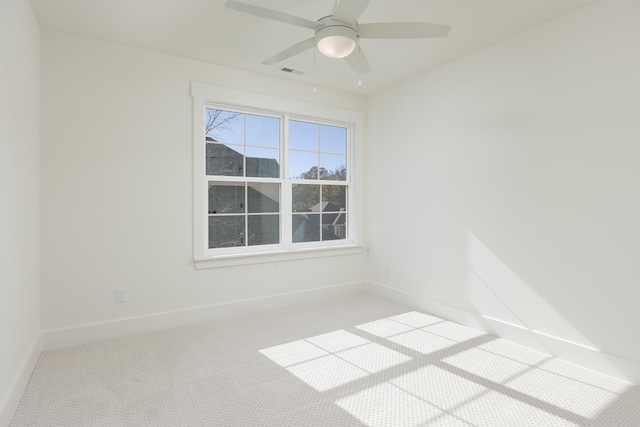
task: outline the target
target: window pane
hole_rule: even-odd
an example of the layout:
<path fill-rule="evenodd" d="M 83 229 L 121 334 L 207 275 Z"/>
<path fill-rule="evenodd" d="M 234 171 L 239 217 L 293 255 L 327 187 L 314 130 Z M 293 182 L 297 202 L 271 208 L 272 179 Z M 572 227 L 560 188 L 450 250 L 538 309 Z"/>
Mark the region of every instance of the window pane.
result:
<path fill-rule="evenodd" d="M 322 192 L 323 212 L 333 212 L 342 211 L 346 210 L 347 190 L 347 186 L 333 185 L 322 185 Z"/>
<path fill-rule="evenodd" d="M 245 213 L 245 187 L 243 183 L 213 183 L 209 182 L 209 199 L 208 208 L 209 214 L 240 213 Z"/>
<path fill-rule="evenodd" d="M 320 151 L 325 152 L 339 153 L 346 154 L 346 128 L 324 125 L 320 125 Z"/>
<path fill-rule="evenodd" d="M 234 176 L 243 176 L 243 146 L 229 146 L 221 144 L 207 143 L 206 146 L 206 174 L 209 175 Z"/>
<path fill-rule="evenodd" d="M 346 213 L 342 212 L 337 212 L 333 213 L 323 213 L 322 218 L 322 241 L 331 240 L 335 240 L 346 239 Z"/>
<path fill-rule="evenodd" d="M 248 217 L 248 245 L 252 246 L 256 245 L 277 244 L 279 243 L 279 215 L 253 215 Z"/>
<path fill-rule="evenodd" d="M 253 183 L 248 185 L 248 213 L 267 213 L 271 212 L 275 213 L 279 212 L 280 194 L 280 184 L 275 184 Z"/>
<path fill-rule="evenodd" d="M 232 112 L 221 110 L 206 108 L 205 113 L 205 134 L 207 140 L 216 141 L 231 144 L 244 144 L 244 115 L 240 113 Z"/>
<path fill-rule="evenodd" d="M 318 185 L 297 184 L 292 186 L 292 208 L 293 212 L 309 212 L 315 209 L 316 213 L 320 211 L 319 207 L 320 201 L 320 186 Z"/>
<path fill-rule="evenodd" d="M 318 125 L 316 124 L 309 123 L 291 120 L 289 123 L 289 147 L 293 149 L 307 150 L 314 151 L 318 151 Z"/>
<path fill-rule="evenodd" d="M 327 180 L 338 180 L 342 181 L 346 180 L 346 155 L 320 154 L 320 166 L 321 170 L 320 179 Z"/>
<path fill-rule="evenodd" d="M 280 176 L 279 153 L 281 152 L 277 149 L 263 148 L 247 147 L 246 152 L 247 156 L 246 161 L 246 177 L 269 177 L 276 178 Z"/>
<path fill-rule="evenodd" d="M 278 148 L 280 145 L 280 120 L 277 118 L 246 114 L 246 144 L 264 147 L 271 147 Z"/>
<path fill-rule="evenodd" d="M 292 231 L 292 240 L 294 243 L 305 242 L 320 241 L 320 214 L 293 214 Z"/>
<path fill-rule="evenodd" d="M 243 246 L 245 245 L 245 238 L 244 234 L 245 226 L 245 216 L 219 216 L 221 217 L 209 216 L 209 248 L 221 248 Z"/>
<path fill-rule="evenodd" d="M 318 179 L 318 154 L 316 153 L 293 151 L 289 151 L 289 178 L 296 179 Z"/>

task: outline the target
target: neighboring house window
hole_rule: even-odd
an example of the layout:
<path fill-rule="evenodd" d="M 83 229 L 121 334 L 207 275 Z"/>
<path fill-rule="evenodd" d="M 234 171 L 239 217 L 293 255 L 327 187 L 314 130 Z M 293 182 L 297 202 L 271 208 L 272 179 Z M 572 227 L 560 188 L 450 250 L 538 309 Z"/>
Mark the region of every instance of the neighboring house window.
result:
<path fill-rule="evenodd" d="M 356 172 L 356 133 L 363 122 L 361 113 L 255 95 L 255 108 L 242 99 L 251 99 L 251 94 L 220 88 L 209 91 L 207 86 L 194 83 L 192 89 L 194 100 L 194 254 L 197 268 L 199 261 L 212 261 L 240 257 L 248 263 L 247 258 L 308 253 L 316 249 L 323 249 L 323 254 L 342 253 L 346 247 L 361 247 L 361 225 L 357 219 L 361 214 L 361 199 L 357 198 Z M 229 101 L 238 99 L 237 105 Z"/>

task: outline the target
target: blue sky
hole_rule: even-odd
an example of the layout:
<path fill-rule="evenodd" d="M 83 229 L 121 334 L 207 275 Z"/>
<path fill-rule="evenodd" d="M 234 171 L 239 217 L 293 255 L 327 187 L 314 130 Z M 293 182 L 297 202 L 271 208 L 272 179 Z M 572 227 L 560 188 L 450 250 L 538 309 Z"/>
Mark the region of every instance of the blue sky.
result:
<path fill-rule="evenodd" d="M 316 166 L 332 170 L 342 168 L 346 165 L 347 129 L 343 127 L 318 124 L 295 120 L 289 120 L 289 177 L 294 178 Z M 248 114 L 242 114 L 233 119 L 228 121 L 226 129 L 216 130 L 215 139 L 225 144 L 236 151 L 242 153 L 245 144 L 247 157 L 273 158 L 280 163 L 280 118 Z M 218 117 L 221 120 L 231 117 L 236 113 L 225 111 Z"/>

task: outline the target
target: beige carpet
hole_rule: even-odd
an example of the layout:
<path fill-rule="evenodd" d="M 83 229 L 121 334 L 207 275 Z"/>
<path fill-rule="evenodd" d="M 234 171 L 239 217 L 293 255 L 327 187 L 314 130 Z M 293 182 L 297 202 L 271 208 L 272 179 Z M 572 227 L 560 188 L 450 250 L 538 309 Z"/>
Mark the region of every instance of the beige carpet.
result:
<path fill-rule="evenodd" d="M 510 426 L 565 426 L 640 427 L 640 388 L 469 328 L 418 312 L 369 294 L 356 295 L 262 313 L 47 352 L 43 352 L 11 426 L 351 426 Z"/>

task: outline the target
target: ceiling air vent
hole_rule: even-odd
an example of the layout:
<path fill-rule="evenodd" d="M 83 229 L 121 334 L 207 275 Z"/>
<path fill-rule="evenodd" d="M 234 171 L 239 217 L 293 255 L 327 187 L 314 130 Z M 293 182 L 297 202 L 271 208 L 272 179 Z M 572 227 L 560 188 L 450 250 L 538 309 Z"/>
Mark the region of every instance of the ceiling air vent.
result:
<path fill-rule="evenodd" d="M 282 66 L 281 71 L 288 73 L 299 75 L 302 75 L 303 73 L 302 71 L 291 69 L 293 68 L 283 67 Z"/>

